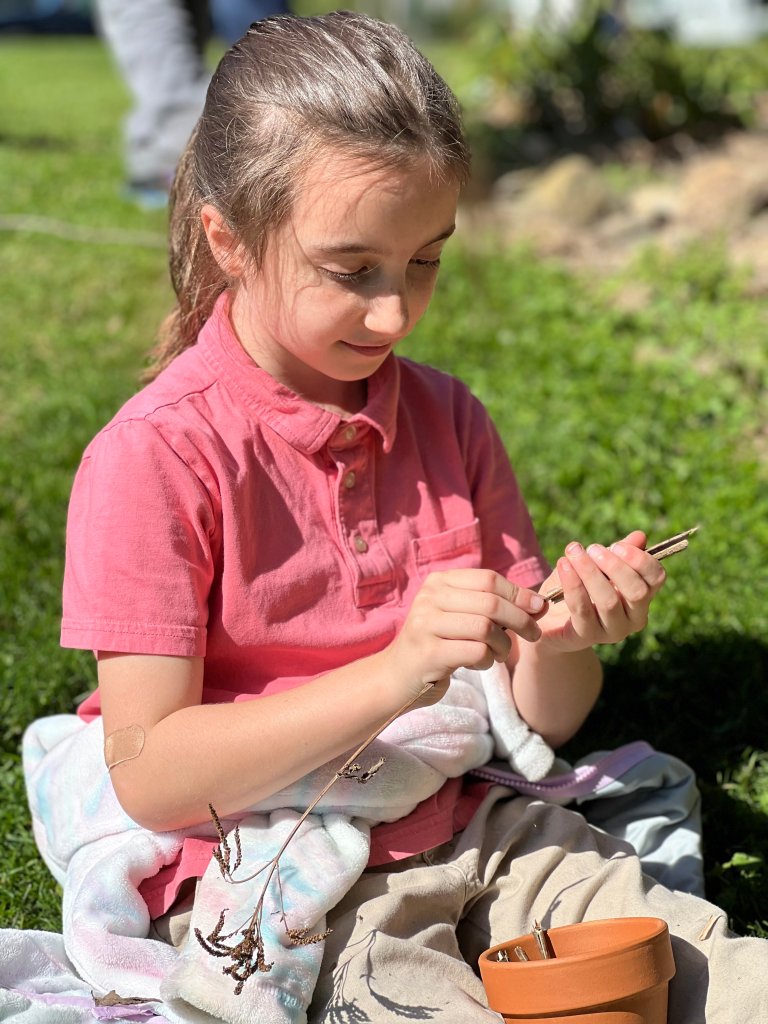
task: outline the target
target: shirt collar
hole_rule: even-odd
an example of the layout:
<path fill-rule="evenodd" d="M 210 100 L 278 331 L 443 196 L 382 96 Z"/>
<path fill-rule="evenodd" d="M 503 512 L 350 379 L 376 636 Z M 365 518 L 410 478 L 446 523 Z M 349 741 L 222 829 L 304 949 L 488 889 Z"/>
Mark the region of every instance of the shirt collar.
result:
<path fill-rule="evenodd" d="M 361 411 L 348 419 L 308 401 L 277 381 L 253 361 L 237 339 L 229 318 L 229 295 L 226 291 L 218 299 L 198 338 L 200 352 L 229 389 L 252 411 L 293 447 L 308 454 L 314 454 L 334 438 L 341 438 L 350 424 L 357 426 L 357 437 L 363 428 L 373 428 L 381 435 L 384 453 L 390 451 L 395 439 L 400 380 L 399 362 L 392 353 L 368 379 L 367 403 Z"/>

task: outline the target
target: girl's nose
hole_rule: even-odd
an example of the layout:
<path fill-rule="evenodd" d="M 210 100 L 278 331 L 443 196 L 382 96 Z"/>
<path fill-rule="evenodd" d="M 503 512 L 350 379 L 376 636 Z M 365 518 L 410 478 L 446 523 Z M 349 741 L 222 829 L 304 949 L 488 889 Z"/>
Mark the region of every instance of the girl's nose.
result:
<path fill-rule="evenodd" d="M 368 305 L 365 317 L 365 328 L 371 332 L 388 337 L 404 335 L 408 331 L 409 321 L 409 311 L 407 293 L 403 289 L 373 297 Z"/>

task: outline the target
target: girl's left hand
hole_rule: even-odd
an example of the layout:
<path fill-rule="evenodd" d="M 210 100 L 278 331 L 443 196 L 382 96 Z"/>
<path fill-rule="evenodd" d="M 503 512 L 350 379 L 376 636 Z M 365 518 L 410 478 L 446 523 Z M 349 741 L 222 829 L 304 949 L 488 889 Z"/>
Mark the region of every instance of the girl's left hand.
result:
<path fill-rule="evenodd" d="M 541 587 L 542 594 L 559 583 L 564 591 L 564 601 L 550 606 L 546 614 L 538 620 L 543 635 L 537 643 L 561 652 L 579 651 L 595 644 L 614 644 L 645 627 L 651 602 L 665 581 L 665 572 L 660 562 L 643 550 L 647 535 L 638 529 L 608 548 L 592 543 L 586 550 L 576 541 L 568 545 L 564 556 L 558 559 L 556 571 Z"/>

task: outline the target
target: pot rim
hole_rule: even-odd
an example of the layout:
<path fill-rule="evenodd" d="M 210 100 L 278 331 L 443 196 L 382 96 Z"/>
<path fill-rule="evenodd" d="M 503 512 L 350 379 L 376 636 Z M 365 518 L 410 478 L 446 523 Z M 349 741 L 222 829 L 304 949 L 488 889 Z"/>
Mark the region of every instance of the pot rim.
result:
<path fill-rule="evenodd" d="M 547 929 L 556 942 L 558 933 L 589 930 L 596 932 L 607 925 L 616 930 L 625 922 L 631 938 L 624 940 L 619 937 L 606 946 L 571 955 L 521 962 L 515 959 L 499 961 L 494 958 L 500 949 L 509 950 L 527 936 L 520 936 L 489 948 L 481 954 L 478 963 L 490 1007 L 503 1014 L 550 1012 L 597 1007 L 615 1002 L 668 983 L 676 972 L 667 925 L 661 918 L 607 918 Z M 638 926 L 644 926 L 640 934 L 635 933 Z"/>
<path fill-rule="evenodd" d="M 592 929 L 598 931 L 602 926 L 609 925 L 615 928 L 617 921 L 635 925 L 648 923 L 648 930 L 630 940 L 621 937 L 601 948 L 570 955 L 522 962 L 516 960 L 500 961 L 494 957 L 502 950 L 510 951 L 527 936 L 521 935 L 493 946 L 481 953 L 479 960 L 494 966 L 506 967 L 510 965 L 527 969 L 539 967 L 551 967 L 558 963 L 570 963 L 584 961 L 598 956 L 603 957 L 611 953 L 629 951 L 653 941 L 668 930 L 668 924 L 663 919 L 651 917 L 623 917 L 591 920 L 545 929 L 547 935 L 556 936 L 577 930 Z"/>

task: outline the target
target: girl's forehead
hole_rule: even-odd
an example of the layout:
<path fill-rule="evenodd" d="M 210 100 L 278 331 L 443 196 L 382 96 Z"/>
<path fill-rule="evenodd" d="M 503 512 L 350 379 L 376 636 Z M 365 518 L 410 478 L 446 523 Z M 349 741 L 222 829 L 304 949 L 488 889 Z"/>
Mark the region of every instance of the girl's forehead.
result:
<path fill-rule="evenodd" d="M 458 184 L 439 180 L 426 158 L 401 166 L 387 166 L 333 152 L 327 159 L 314 160 L 307 169 L 295 199 L 292 218 L 294 228 L 300 233 L 335 232 L 341 229 L 342 233 L 390 225 L 400 228 L 412 226 L 417 229 L 439 223 L 444 230 L 450 227 L 454 219 L 459 189 Z"/>

